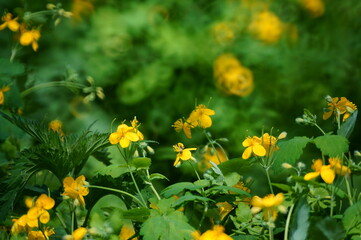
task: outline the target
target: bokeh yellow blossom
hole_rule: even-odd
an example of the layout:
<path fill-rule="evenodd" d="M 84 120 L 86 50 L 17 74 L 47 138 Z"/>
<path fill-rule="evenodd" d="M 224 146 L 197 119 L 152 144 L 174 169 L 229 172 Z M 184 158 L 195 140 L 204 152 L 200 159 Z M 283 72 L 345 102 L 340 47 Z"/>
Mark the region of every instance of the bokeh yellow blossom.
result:
<path fill-rule="evenodd" d="M 257 213 L 263 209 L 264 217 L 266 221 L 270 220 L 270 216 L 272 221 L 275 221 L 277 217 L 278 213 L 278 211 L 284 212 L 285 208 L 281 205 L 284 201 L 284 197 L 283 193 L 278 193 L 277 195 L 271 194 L 268 195 L 263 198 L 261 198 L 258 196 L 254 196 L 251 201 L 252 209 L 252 213 Z"/>
<path fill-rule="evenodd" d="M 82 240 L 85 236 L 87 232 L 87 229 L 84 227 L 80 227 L 78 228 L 70 235 L 68 235 L 64 236 L 63 240 Z"/>
<path fill-rule="evenodd" d="M 183 122 L 183 119 L 179 119 L 171 126 L 174 127 L 176 132 L 180 132 L 183 131 L 186 137 L 190 139 L 192 138 L 191 131 L 192 126 L 187 122 L 188 121 Z"/>
<path fill-rule="evenodd" d="M 323 0 L 300 0 L 301 5 L 315 18 L 323 15 L 325 11 L 325 8 Z"/>
<path fill-rule="evenodd" d="M 5 86 L 1 88 L 0 89 L 0 105 L 4 104 L 5 100 L 5 98 L 4 93 L 10 90 L 10 87 L 9 86 Z"/>
<path fill-rule="evenodd" d="M 232 240 L 233 238 L 226 234 L 224 231 L 225 230 L 223 226 L 219 225 L 215 225 L 212 230 L 207 230 L 206 232 L 201 235 L 200 234 L 198 231 L 193 232 L 192 235 L 194 240 Z"/>
<path fill-rule="evenodd" d="M 2 30 L 6 28 L 6 27 L 10 29 L 11 31 L 15 32 L 19 30 L 20 25 L 17 21 L 18 17 L 14 18 L 13 18 L 11 13 L 7 13 L 1 18 L 3 22 L 0 26 L 0 30 Z"/>
<path fill-rule="evenodd" d="M 338 115 L 343 115 L 342 122 L 346 121 L 357 108 L 357 106 L 344 97 L 338 98 L 339 97 L 335 97 L 330 99 L 328 103 L 328 107 L 325 110 L 323 115 L 323 119 L 326 120 L 332 116 L 332 114 L 334 114 L 336 119 L 337 119 Z"/>
<path fill-rule="evenodd" d="M 94 6 L 91 0 L 73 0 L 72 8 L 71 11 L 73 15 L 73 19 L 76 21 L 80 21 L 82 18 L 82 16 L 85 16 L 91 14 L 94 10 Z"/>
<path fill-rule="evenodd" d="M 38 41 L 40 39 L 41 35 L 39 30 L 35 29 L 30 30 L 24 29 L 21 33 L 20 40 L 20 44 L 24 46 L 32 45 L 33 50 L 37 52 L 38 46 L 39 48 Z"/>
<path fill-rule="evenodd" d="M 48 129 L 54 131 L 54 132 L 58 132 L 60 136 L 64 136 L 64 133 L 62 129 L 63 124 L 62 123 L 60 120 L 52 120 L 48 125 Z"/>
<path fill-rule="evenodd" d="M 127 223 L 123 225 L 120 232 L 119 237 L 120 240 L 127 240 L 135 234 L 135 231 L 133 225 L 131 223 Z M 132 238 L 132 240 L 138 240 L 138 238 Z"/>
<path fill-rule="evenodd" d="M 191 159 L 192 157 L 191 151 L 193 151 L 197 149 L 198 148 L 185 148 L 183 144 L 181 143 L 177 143 L 179 144 L 173 145 L 173 148 L 176 153 L 177 151 L 176 161 L 175 159 L 174 166 L 177 166 L 181 163 L 178 161 L 182 160 L 185 161 Z"/>
<path fill-rule="evenodd" d="M 253 36 L 262 41 L 269 44 L 273 44 L 279 41 L 280 38 L 283 32 L 284 27 L 282 22 L 277 15 L 270 11 L 265 10 L 258 13 L 254 16 L 251 23 L 249 27 L 249 30 Z"/>
<path fill-rule="evenodd" d="M 212 27 L 212 34 L 214 38 L 218 43 L 223 44 L 231 43 L 234 39 L 235 37 L 235 33 L 230 22 L 217 22 L 219 23 L 215 23 Z"/>
<path fill-rule="evenodd" d="M 85 180 L 85 178 L 82 174 L 81 176 L 74 180 L 74 178 L 70 177 L 66 177 L 63 181 L 64 193 L 61 195 L 66 196 L 67 196 L 75 200 L 79 203 L 80 206 L 84 206 L 85 204 L 84 196 L 88 195 L 89 191 L 88 187 L 85 186 L 88 184 Z"/>
<path fill-rule="evenodd" d="M 222 150 L 223 149 L 217 148 L 216 148 L 215 152 L 214 149 L 209 147 L 207 147 L 207 151 L 203 154 L 202 161 L 200 161 L 200 169 L 204 171 L 207 169 L 211 168 L 213 165 L 210 163 L 212 162 L 217 165 L 227 160 L 227 156 L 225 154 Z"/>
<path fill-rule="evenodd" d="M 216 204 L 216 205 L 218 208 L 219 213 L 221 222 L 234 208 L 230 203 L 226 202 L 219 202 L 217 203 Z"/>
<path fill-rule="evenodd" d="M 351 171 L 347 166 L 343 165 L 341 159 L 337 157 L 333 157 L 335 158 L 329 158 L 329 163 L 332 169 L 334 169 L 335 173 L 342 176 L 351 174 Z"/>
<path fill-rule="evenodd" d="M 321 178 L 328 184 L 332 184 L 335 178 L 335 172 L 333 168 L 329 165 L 323 165 L 323 163 L 321 159 L 316 159 L 318 160 L 315 160 L 311 168 L 315 171 L 313 172 L 308 173 L 304 176 L 304 180 L 308 181 L 316 178 L 321 175 Z"/>
<path fill-rule="evenodd" d="M 241 65 L 241 63 L 235 57 L 230 54 L 224 54 L 219 56 L 216 60 L 214 64 L 214 75 L 216 79 L 217 86 L 220 90 L 229 95 L 234 95 L 243 97 L 244 96 L 248 96 L 253 90 L 254 86 L 253 79 L 253 75 L 251 71 L 247 68 Z"/>

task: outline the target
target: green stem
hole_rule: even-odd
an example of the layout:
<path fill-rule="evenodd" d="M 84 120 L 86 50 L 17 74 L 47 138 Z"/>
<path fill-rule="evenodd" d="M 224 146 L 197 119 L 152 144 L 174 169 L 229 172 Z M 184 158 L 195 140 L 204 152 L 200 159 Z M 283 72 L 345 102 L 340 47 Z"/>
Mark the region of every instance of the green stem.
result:
<path fill-rule="evenodd" d="M 272 214 L 270 210 L 268 213 L 268 219 L 269 235 L 269 240 L 273 240 L 274 239 L 273 232 L 273 224 L 274 224 L 272 220 Z"/>
<path fill-rule="evenodd" d="M 145 204 L 142 202 L 135 196 L 127 192 L 121 190 L 105 187 L 93 185 L 89 185 L 88 187 L 90 188 L 94 188 L 106 190 L 115 192 L 123 194 L 128 196 L 132 198 L 138 203 L 142 206 L 145 207 L 147 207 L 146 204 Z"/>
<path fill-rule="evenodd" d="M 314 123 L 314 127 L 315 125 L 322 133 L 322 134 L 326 135 L 326 134 L 320 126 L 316 123 Z"/>
<path fill-rule="evenodd" d="M 149 170 L 147 168 L 146 170 L 148 181 L 148 182 L 153 192 L 156 196 L 158 200 L 161 200 L 161 198 L 154 186 L 151 181 L 150 178 Z"/>
<path fill-rule="evenodd" d="M 274 194 L 274 193 L 271 181 L 269 174 L 269 167 L 265 167 L 264 169 L 265 169 L 266 174 L 269 186 L 272 194 Z"/>
<path fill-rule="evenodd" d="M 285 228 L 284 236 L 284 240 L 288 240 L 288 235 L 290 222 L 293 210 L 295 206 L 295 204 L 292 204 L 289 210 L 287 217 Z"/>
<path fill-rule="evenodd" d="M 18 42 L 13 49 L 11 51 L 10 62 L 12 63 L 15 58 L 16 55 L 18 50 Z"/>
<path fill-rule="evenodd" d="M 60 214 L 56 211 L 55 212 L 55 213 L 59 220 L 61 224 L 67 233 L 69 234 L 70 232 L 65 223 L 63 219 Z"/>
<path fill-rule="evenodd" d="M 353 204 L 353 200 L 351 192 L 350 185 L 349 183 L 347 173 L 345 176 L 345 179 L 347 191 L 348 196 L 350 205 L 351 207 Z"/>
<path fill-rule="evenodd" d="M 225 151 L 221 144 L 219 144 L 219 143 L 215 141 L 215 144 L 221 149 L 223 153 L 226 158 L 227 162 L 229 160 L 228 156 Z"/>
<path fill-rule="evenodd" d="M 54 87 L 59 86 L 75 88 L 82 89 L 87 86 L 82 84 L 65 81 L 54 81 L 52 82 L 48 82 L 39 84 L 25 90 L 21 93 L 21 96 L 24 97 L 33 92 L 39 89 L 50 87 Z"/>
<path fill-rule="evenodd" d="M 215 142 L 210 138 L 205 129 L 203 129 L 203 133 L 204 133 L 208 141 L 211 145 L 214 150 L 219 163 L 220 164 L 222 163 L 219 155 L 216 148 L 215 147 L 213 142 Z"/>
<path fill-rule="evenodd" d="M 331 193 L 332 191 L 331 196 L 331 203 L 330 216 L 332 217 L 333 216 L 334 202 L 334 191 L 335 189 L 332 183 L 331 186 Z"/>

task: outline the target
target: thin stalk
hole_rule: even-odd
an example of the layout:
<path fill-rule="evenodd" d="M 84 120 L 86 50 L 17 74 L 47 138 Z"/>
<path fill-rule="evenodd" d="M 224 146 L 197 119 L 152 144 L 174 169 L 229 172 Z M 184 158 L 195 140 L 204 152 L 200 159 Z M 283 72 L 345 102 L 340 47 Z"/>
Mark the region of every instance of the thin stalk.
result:
<path fill-rule="evenodd" d="M 221 144 L 219 144 L 219 143 L 215 141 L 215 144 L 221 149 L 223 153 L 226 158 L 227 162 L 229 160 L 228 156 L 225 151 Z"/>
<path fill-rule="evenodd" d="M 138 198 L 131 194 L 127 192 L 121 190 L 105 187 L 93 185 L 90 185 L 87 187 L 91 188 L 95 188 L 111 191 L 123 194 L 128 196 L 132 198 L 142 206 L 145 207 L 147 207 L 146 204 L 145 204 L 138 199 Z"/>
<path fill-rule="evenodd" d="M 147 168 L 146 171 L 149 184 L 153 192 L 156 196 L 158 200 L 161 200 L 161 198 L 154 186 L 151 181 L 150 178 L 149 170 Z"/>
<path fill-rule="evenodd" d="M 16 54 L 17 54 L 18 48 L 19 43 L 16 43 L 15 47 L 11 50 L 10 62 L 12 63 L 15 58 Z"/>
<path fill-rule="evenodd" d="M 264 169 L 265 169 L 266 174 L 269 186 L 272 194 L 274 194 L 274 193 L 271 181 L 269 174 L 268 170 L 269 172 L 269 167 L 265 167 Z"/>
<path fill-rule="evenodd" d="M 292 204 L 289 210 L 286 221 L 284 236 L 284 240 L 288 240 L 288 235 L 290 222 L 293 210 L 295 206 L 295 204 Z"/>
<path fill-rule="evenodd" d="M 211 145 L 214 150 L 219 163 L 220 164 L 222 163 L 219 155 L 215 147 L 213 142 L 214 142 L 209 136 L 206 131 L 207 130 L 203 129 L 203 133 L 204 133 L 208 141 Z"/>
<path fill-rule="evenodd" d="M 274 239 L 273 232 L 273 227 L 272 214 L 270 210 L 268 213 L 268 219 L 269 235 L 269 240 L 273 240 Z"/>
<path fill-rule="evenodd" d="M 314 127 L 315 126 L 321 131 L 323 135 L 327 135 L 326 134 L 320 126 L 316 123 L 314 123 Z"/>
<path fill-rule="evenodd" d="M 63 86 L 64 87 L 71 87 L 75 88 L 82 89 L 87 86 L 82 84 L 70 82 L 64 81 L 55 81 L 51 82 L 48 82 L 39 84 L 25 90 L 21 93 L 21 96 L 24 97 L 36 90 L 49 87 Z"/>
<path fill-rule="evenodd" d="M 332 191 L 331 196 L 331 204 L 330 215 L 332 218 L 333 214 L 333 210 L 334 206 L 333 208 L 335 202 L 334 201 L 334 191 L 335 189 L 332 183 L 331 186 L 331 193 Z"/>
<path fill-rule="evenodd" d="M 55 213 L 59 220 L 61 224 L 64 228 L 67 233 L 69 234 L 70 232 L 65 223 L 63 219 L 60 214 L 56 211 L 55 212 Z"/>
<path fill-rule="evenodd" d="M 348 181 L 347 175 L 345 175 L 345 180 L 347 191 L 349 202 L 351 207 L 353 204 L 353 200 L 351 192 L 350 185 Z"/>

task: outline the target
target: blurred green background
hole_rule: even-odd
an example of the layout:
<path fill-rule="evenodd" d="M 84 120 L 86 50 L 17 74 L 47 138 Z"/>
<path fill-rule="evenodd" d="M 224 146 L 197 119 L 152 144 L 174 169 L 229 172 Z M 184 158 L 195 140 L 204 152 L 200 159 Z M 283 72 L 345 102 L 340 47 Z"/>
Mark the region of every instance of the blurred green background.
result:
<path fill-rule="evenodd" d="M 196 104 L 206 104 L 217 113 L 213 117 L 213 126 L 209 129 L 215 139 L 225 137 L 230 140 L 224 146 L 231 158 L 240 157 L 243 151 L 242 142 L 247 135 L 261 135 L 262 131 L 287 132 L 289 138 L 299 135 L 318 136 L 317 130 L 297 125 L 294 119 L 302 114 L 305 107 L 318 116 L 320 125 L 328 132 L 334 129 L 333 120 L 322 121 L 323 108 L 326 104 L 323 98 L 328 94 L 334 97 L 344 96 L 357 105 L 361 102 L 360 88 L 361 34 L 361 0 L 336 1 L 296 0 L 253 1 L 249 0 L 181 0 L 142 0 L 123 1 L 119 0 L 27 1 L 3 0 L 0 4 L 0 14 L 7 11 L 22 17 L 28 12 L 45 11 L 47 3 L 60 4 L 67 11 L 73 11 L 74 19 L 64 19 L 55 27 L 56 18 L 41 14 L 30 22 L 33 27 L 41 27 L 38 52 L 34 52 L 29 46 L 19 50 L 12 64 L 9 60 L 17 37 L 7 29 L 0 31 L 0 87 L 10 83 L 11 91 L 5 93 L 5 109 L 22 109 L 23 117 L 49 122 L 54 119 L 62 120 L 65 134 L 79 132 L 94 123 L 91 129 L 109 133 L 111 121 L 117 117 L 116 125 L 125 119 L 130 120 L 135 116 L 141 123 L 140 129 L 147 139 L 158 141 L 159 145 L 153 145 L 155 152 L 153 169 L 169 177 L 178 178 L 172 175 L 175 154 L 170 146 L 181 141 L 187 146 L 201 147 L 207 142 L 202 134 L 195 132 L 190 140 L 175 132 L 171 125 L 179 118 L 188 116 Z M 214 64 L 217 58 L 224 54 L 231 54 L 241 65 L 252 73 L 253 89 L 247 96 L 231 95 L 220 86 L 219 78 L 214 76 Z M 94 79 L 94 86 L 103 88 L 105 97 L 85 104 L 84 99 L 88 94 L 81 90 L 72 91 L 64 87 L 41 88 L 22 97 L 21 92 L 34 86 L 48 82 L 68 80 L 85 84 L 89 75 Z M 3 144 L 10 135 L 22 138 L 25 146 L 27 141 L 17 129 L 1 119 L 0 140 Z M 356 129 L 350 140 L 352 151 L 361 148 L 358 139 L 361 130 L 356 123 Z M 99 170 L 99 166 L 89 166 L 89 172 Z"/>

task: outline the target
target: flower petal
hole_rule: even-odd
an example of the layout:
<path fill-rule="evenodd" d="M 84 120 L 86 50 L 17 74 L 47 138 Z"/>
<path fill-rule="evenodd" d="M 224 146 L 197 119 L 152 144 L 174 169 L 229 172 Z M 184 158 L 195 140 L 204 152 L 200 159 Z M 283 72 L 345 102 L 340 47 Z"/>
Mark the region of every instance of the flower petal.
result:
<path fill-rule="evenodd" d="M 304 176 L 304 180 L 309 181 L 309 180 L 317 178 L 320 174 L 320 172 L 310 172 L 312 173 L 308 173 Z"/>
<path fill-rule="evenodd" d="M 332 184 L 335 178 L 335 173 L 333 169 L 328 165 L 326 166 L 322 166 L 321 171 L 321 178 L 328 184 Z"/>
<path fill-rule="evenodd" d="M 253 153 L 258 156 L 265 156 L 266 154 L 266 149 L 264 148 L 265 147 L 259 144 L 257 144 L 253 146 Z"/>
<path fill-rule="evenodd" d="M 252 153 L 252 147 L 249 147 L 245 149 L 242 155 L 243 160 L 244 159 L 246 159 L 250 158 L 250 157 Z"/>
<path fill-rule="evenodd" d="M 129 146 L 130 142 L 131 141 L 127 138 L 124 137 L 120 139 L 119 143 L 122 148 L 127 148 Z"/>

